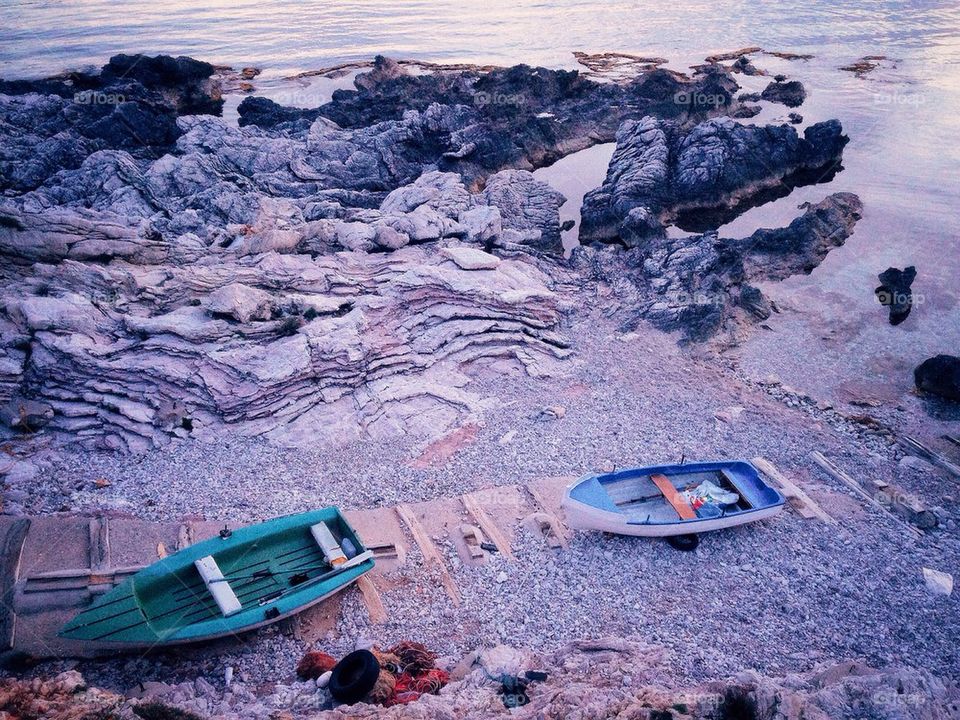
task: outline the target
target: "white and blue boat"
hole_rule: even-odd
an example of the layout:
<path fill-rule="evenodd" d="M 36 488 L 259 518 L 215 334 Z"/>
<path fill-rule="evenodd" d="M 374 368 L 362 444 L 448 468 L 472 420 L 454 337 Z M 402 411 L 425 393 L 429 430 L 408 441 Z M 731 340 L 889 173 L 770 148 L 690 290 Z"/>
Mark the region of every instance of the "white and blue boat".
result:
<path fill-rule="evenodd" d="M 577 529 L 596 530 L 633 536 L 666 537 L 697 534 L 753 522 L 771 517 L 782 510 L 786 499 L 777 489 L 767 484 L 753 465 L 745 461 L 722 461 L 674 464 L 626 469 L 608 473 L 587 475 L 568 486 L 562 503 L 568 525 Z"/>

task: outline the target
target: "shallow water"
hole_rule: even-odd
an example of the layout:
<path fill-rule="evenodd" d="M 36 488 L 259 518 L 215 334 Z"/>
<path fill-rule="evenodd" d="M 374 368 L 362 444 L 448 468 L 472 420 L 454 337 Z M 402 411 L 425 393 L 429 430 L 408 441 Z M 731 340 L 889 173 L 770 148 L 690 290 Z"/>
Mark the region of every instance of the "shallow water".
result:
<path fill-rule="evenodd" d="M 804 80 L 810 97 L 801 109 L 806 124 L 831 117 L 840 118 L 851 140 L 844 157 L 844 170 L 828 184 L 808 187 L 749 212 L 720 229 L 725 236 L 743 236 L 757 227 L 784 224 L 798 214 L 797 204 L 840 190 L 856 191 L 865 203 L 865 216 L 844 248 L 836 249 L 810 277 L 796 278 L 767 289 L 785 308 L 740 353 L 745 366 L 757 376 L 776 371 L 796 386 L 818 393 L 835 392 L 864 381 L 902 393 L 910 387 L 909 369 L 934 352 L 960 353 L 960 146 L 960 6 L 955 1 L 902 3 L 896 0 L 845 2 L 794 0 L 781 3 L 701 2 L 583 2 L 579 0 L 492 0 L 472 6 L 451 0 L 410 1 L 362 0 L 350 3 L 251 0 L 157 3 L 78 0 L 6 3 L 0 34 L 0 76 L 29 77 L 100 64 L 116 52 L 187 54 L 216 63 L 262 67 L 261 92 L 298 106 L 322 102 L 333 88 L 312 86 L 303 96 L 276 81 L 295 73 L 380 54 L 445 62 L 527 63 L 558 67 L 575 67 L 572 51 L 622 51 L 665 56 L 679 70 L 711 53 L 748 45 L 815 54 L 810 61 L 789 61 L 757 55 L 757 66 Z M 581 194 L 601 181 L 610 148 L 597 148 L 538 172 L 570 197 L 562 216 L 575 219 Z M 889 266 L 917 265 L 917 304 L 911 317 L 900 327 L 890 327 L 873 294 L 877 274 Z M 865 55 L 885 55 L 895 59 L 862 79 L 837 68 Z M 788 112 L 781 106 L 768 106 L 753 122 L 782 121 Z M 766 78 L 740 78 L 746 89 L 762 89 Z"/>

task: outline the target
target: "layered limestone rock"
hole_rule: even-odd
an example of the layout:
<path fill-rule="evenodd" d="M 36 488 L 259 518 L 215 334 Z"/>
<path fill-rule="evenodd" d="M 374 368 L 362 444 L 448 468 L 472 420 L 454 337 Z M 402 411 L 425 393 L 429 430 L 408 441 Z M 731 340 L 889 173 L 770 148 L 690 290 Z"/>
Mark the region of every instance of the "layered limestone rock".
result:
<path fill-rule="evenodd" d="M 535 373 L 547 371 L 551 360 L 565 356 L 567 343 L 557 331 L 561 313 L 546 276 L 527 263 L 508 259 L 486 269 L 466 269 L 435 247 L 407 247 L 389 254 L 341 253 L 319 256 L 270 252 L 184 265 L 141 266 L 117 261 L 105 266 L 65 260 L 59 265 L 34 265 L 31 273 L 1 295 L 5 321 L 14 329 L 0 352 L 12 371 L 22 370 L 22 383 L 57 412 L 47 427 L 109 447 L 141 449 L 162 443 L 171 435 L 214 433 L 223 423 L 236 423 L 240 432 L 271 435 L 295 443 L 303 427 L 307 440 L 328 441 L 405 432 L 435 434 L 480 410 L 479 399 L 463 389 L 459 367 L 486 358 L 513 358 Z"/>

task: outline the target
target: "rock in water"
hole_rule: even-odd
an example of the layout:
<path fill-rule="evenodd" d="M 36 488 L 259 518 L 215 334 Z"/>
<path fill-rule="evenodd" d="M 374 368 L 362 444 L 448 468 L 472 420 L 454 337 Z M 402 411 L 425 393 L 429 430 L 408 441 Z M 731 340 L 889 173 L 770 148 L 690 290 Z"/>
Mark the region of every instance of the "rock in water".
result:
<path fill-rule="evenodd" d="M 205 113 L 220 108 L 211 65 L 186 58 L 117 56 L 96 76 L 0 85 L 0 404 L 21 396 L 52 408 L 31 415 L 52 434 L 106 449 L 145 450 L 188 435 L 215 438 L 227 430 L 302 445 L 396 436 L 437 437 L 481 414 L 484 404 L 468 385 L 489 359 L 516 363 L 532 376 L 550 374 L 571 351 L 560 331 L 564 314 L 585 303 L 578 288 L 610 273 L 629 323 L 643 318 L 691 337 L 708 337 L 733 317 L 764 317 L 776 310 L 750 282 L 808 270 L 849 233 L 859 204 L 839 194 L 810 209 L 788 227 L 742 241 L 710 235 L 666 239 L 663 224 L 685 209 L 726 207 L 797 172 L 836 163 L 846 140 L 836 120 L 808 127 L 802 138 L 791 127 L 745 127 L 716 115 L 737 109 L 733 77 L 721 67 L 705 67 L 689 78 L 656 68 L 622 84 L 595 82 L 575 72 L 530 68 L 414 74 L 384 58 L 325 106 L 299 111 L 249 97 L 241 106 L 241 128 Z M 561 260 L 560 194 L 529 171 L 616 135 L 619 148 L 603 186 L 587 196 L 585 236 L 633 247 L 621 254 L 580 253 L 570 265 Z M 72 97 L 77 88 L 116 95 L 84 104 Z"/>
<path fill-rule="evenodd" d="M 792 108 L 800 106 L 804 101 L 806 97 L 806 92 L 803 84 L 799 81 L 792 81 L 784 82 L 776 81 L 771 83 L 761 92 L 761 99 L 786 105 L 788 107 Z"/>
<path fill-rule="evenodd" d="M 910 314 L 912 307 L 912 293 L 911 286 L 917 275 L 915 266 L 909 266 L 903 270 L 891 267 L 878 276 L 881 285 L 876 288 L 875 293 L 880 303 L 889 308 L 889 324 L 896 326 L 903 322 Z"/>
<path fill-rule="evenodd" d="M 914 376 L 916 386 L 919 390 L 931 393 L 951 400 L 960 401 L 960 358 L 953 356 L 942 354 L 926 360 L 915 369 Z"/>
<path fill-rule="evenodd" d="M 761 127 L 742 125 L 729 118 L 717 118 L 705 121 L 689 130 L 675 123 L 648 116 L 640 120 L 624 122 L 617 134 L 617 147 L 611 159 L 606 177 L 600 188 L 588 192 L 584 198 L 580 236 L 581 243 L 622 243 L 630 247 L 641 244 L 648 238 L 664 236 L 666 224 L 673 222 L 680 213 L 731 208 L 770 188 L 782 186 L 786 180 L 795 184 L 821 180 L 824 172 L 809 174 L 815 170 L 824 170 L 838 164 L 848 138 L 844 136 L 839 121 L 832 120 L 808 127 L 801 139 L 794 128 L 782 125 Z"/>
<path fill-rule="evenodd" d="M 747 238 L 733 239 L 721 238 L 715 233 L 674 238 L 650 238 L 628 249 L 576 247 L 570 261 L 586 274 L 615 288 L 624 306 L 625 328 L 633 327 L 643 319 L 664 330 L 680 330 L 687 340 L 702 340 L 712 336 L 745 311 L 753 318 L 764 319 L 773 311 L 770 303 L 752 283 L 764 280 L 781 280 L 794 274 L 808 273 L 819 264 L 832 248 L 843 244 L 862 215 L 862 204 L 857 196 L 849 193 L 836 193 L 809 207 L 786 228 L 759 230 Z"/>

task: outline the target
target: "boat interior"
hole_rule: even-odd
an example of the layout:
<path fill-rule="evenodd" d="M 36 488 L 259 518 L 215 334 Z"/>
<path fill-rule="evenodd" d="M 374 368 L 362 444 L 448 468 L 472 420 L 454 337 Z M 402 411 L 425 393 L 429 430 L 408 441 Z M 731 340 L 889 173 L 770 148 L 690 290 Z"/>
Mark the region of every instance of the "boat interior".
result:
<path fill-rule="evenodd" d="M 721 467 L 715 470 L 693 470 L 689 472 L 666 475 L 661 473 L 637 474 L 625 477 L 615 476 L 608 479 L 601 479 L 602 486 L 619 511 L 625 515 L 631 523 L 675 523 L 679 520 L 697 520 L 708 516 L 705 510 L 694 509 L 681 494 L 684 490 L 691 490 L 708 481 L 728 492 L 737 493 L 738 502 L 712 508 L 710 517 L 727 516 L 751 510 L 754 506 L 750 501 L 748 492 L 734 475 Z"/>
<path fill-rule="evenodd" d="M 244 609 L 260 606 L 331 570 L 322 548 L 307 525 L 287 533 L 266 537 L 228 549 L 209 558 L 214 561 L 223 578 L 222 582 Z M 169 576 L 137 585 L 136 590 L 144 614 L 151 627 L 159 634 L 174 627 L 205 621 L 226 615 L 212 590 L 209 579 L 203 577 L 196 566 L 190 563 L 174 574 L 175 582 L 171 585 Z M 346 536 L 345 529 L 335 521 L 326 523 L 338 540 Z"/>

